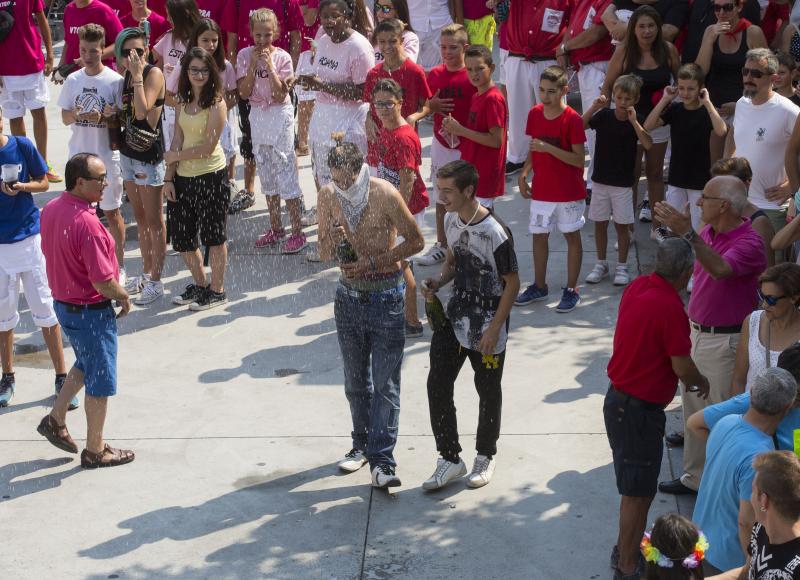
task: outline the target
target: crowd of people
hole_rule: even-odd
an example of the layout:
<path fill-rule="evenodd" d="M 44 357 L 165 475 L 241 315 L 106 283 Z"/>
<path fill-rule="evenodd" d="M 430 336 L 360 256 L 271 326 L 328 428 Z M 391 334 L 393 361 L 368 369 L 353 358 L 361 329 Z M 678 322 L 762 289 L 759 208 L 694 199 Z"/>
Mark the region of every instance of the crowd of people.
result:
<path fill-rule="evenodd" d="M 800 77 L 800 11 L 787 0 L 199 0 L 74 0 L 63 10 L 64 45 L 58 66 L 43 0 L 8 0 L 0 4 L 0 125 L 8 119 L 10 135 L 0 134 L 0 406 L 8 406 L 14 393 L 13 344 L 21 287 L 53 360 L 56 396 L 54 409 L 40 421 L 38 432 L 63 451 L 79 452 L 65 424 L 83 388 L 88 430 L 80 464 L 89 469 L 133 462 L 134 451 L 113 448 L 102 438 L 108 398 L 116 393 L 117 318 L 165 297 L 162 275 L 168 244 L 180 254 L 192 280 L 172 302 L 198 312 L 226 304 L 227 218 L 254 206 L 257 176 L 270 216 L 254 246 L 339 264 L 341 275 L 333 303 L 352 425 L 352 446 L 338 466 L 349 473 L 369 464 L 373 487 L 400 486 L 394 456 L 400 409 L 400 379 L 405 339 L 422 336 L 414 265 L 442 265 L 439 273 L 420 282 L 432 334 L 427 388 L 432 428 L 440 457 L 424 489 L 433 491 L 463 478 L 471 488 L 490 484 L 496 465 L 509 320 L 513 307 L 548 300 L 549 235 L 558 230 L 567 242 L 567 275 L 555 311 L 568 314 L 579 305 L 585 219 L 593 220 L 597 259 L 584 282 L 597 285 L 610 276 L 608 226 L 613 221 L 617 242 L 612 284 L 627 287 L 622 295 L 603 412 L 621 501 L 618 540 L 610 556 L 615 578 L 800 578 L 800 394 L 800 267 L 795 244 L 800 238 L 800 98 L 795 88 Z M 520 195 L 530 202 L 534 281 L 521 289 L 513 237 L 493 208 L 515 174 Z M 480 401 L 475 456 L 471 472 L 460 455 L 453 383 L 469 358 Z M 71 129 L 64 177 L 47 161 L 49 82 L 61 85 L 57 102 L 63 124 Z M 628 263 L 635 219 L 648 223 L 657 254 L 654 273 L 631 280 Z M 664 516 L 646 533 L 649 508 L 656 492 L 698 495 L 692 520 L 674 514 Z M 142 271 L 126 272 L 124 202 L 134 211 Z M 658 483 L 665 440 L 684 449 L 681 478 Z M 685 431 L 665 434 L 665 410 L 680 384 Z M 306 207 L 297 158 L 310 156 L 318 205 Z M 432 122 L 430 188 L 423 177 L 419 122 Z M 39 211 L 32 196 L 63 180 L 65 191 Z M 420 227 L 430 205 L 437 227 L 428 249 Z M 61 334 L 68 335 L 76 361 L 67 372 Z M 571 89 L 580 91 L 580 113 L 567 104 Z M 318 223 L 317 247 L 309 247 L 306 229 Z M 437 292 L 452 281 L 451 298 L 442 306 Z M 238 154 L 243 160 L 244 188 L 235 181 Z M 33 119 L 33 140 L 26 138 L 25 113 Z"/>

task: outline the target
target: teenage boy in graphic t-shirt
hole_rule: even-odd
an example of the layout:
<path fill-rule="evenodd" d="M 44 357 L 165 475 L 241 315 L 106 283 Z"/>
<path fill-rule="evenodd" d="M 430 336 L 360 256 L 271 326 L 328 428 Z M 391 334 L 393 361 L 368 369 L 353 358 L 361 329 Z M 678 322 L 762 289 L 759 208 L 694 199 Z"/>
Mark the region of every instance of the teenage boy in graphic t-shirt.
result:
<path fill-rule="evenodd" d="M 547 299 L 548 291 L 546 280 L 549 234 L 557 227 L 565 236 L 568 249 L 567 283 L 555 312 L 562 313 L 571 312 L 581 300 L 576 288 L 582 261 L 582 245 L 580 231 L 585 222 L 584 214 L 586 193 L 583 177 L 586 138 L 581 117 L 575 110 L 566 105 L 564 98 L 568 91 L 566 71 L 558 66 L 550 66 L 543 71 L 539 83 L 539 103 L 530 110 L 525 132 L 531 138 L 530 152 L 518 181 L 521 195 L 531 201 L 529 230 L 533 237 L 535 280 L 518 298 L 515 304 L 520 306 Z M 527 179 L 533 170 L 533 186 L 528 185 Z"/>
<path fill-rule="evenodd" d="M 99 0 L 75 0 L 66 6 L 63 17 L 64 37 L 64 46 L 59 66 L 74 62 L 80 66 L 84 65 L 80 62 L 78 29 L 85 24 L 98 24 L 104 28 L 106 47 L 103 53 L 103 62 L 105 66 L 115 68 L 114 57 L 114 44 L 117 36 L 123 27 L 120 20 L 111 8 Z"/>
<path fill-rule="evenodd" d="M 46 79 L 53 71 L 53 49 L 50 29 L 42 0 L 0 0 L 0 9 L 10 9 L 16 19 L 7 37 L 0 44 L 0 103 L 9 122 L 12 135 L 26 135 L 24 119 L 25 112 L 30 110 L 33 121 L 33 131 L 39 153 L 46 159 L 48 131 L 46 111 L 49 95 Z M 61 182 L 61 177 L 48 166 L 47 178 L 51 182 Z M 43 56 L 41 48 L 43 40 L 47 55 Z"/>
<path fill-rule="evenodd" d="M 450 115 L 443 120 L 443 129 L 448 133 L 460 138 L 461 158 L 475 166 L 479 174 L 479 180 L 476 196 L 481 204 L 489 208 L 493 207 L 495 198 L 502 196 L 505 190 L 504 168 L 506 152 L 506 134 L 508 126 L 508 116 L 505 98 L 492 81 L 494 66 L 491 53 L 485 46 L 470 46 L 465 53 L 465 64 L 470 80 L 477 91 L 472 98 L 467 123 L 463 125 Z"/>
<path fill-rule="evenodd" d="M 461 24 L 451 24 L 442 29 L 440 36 L 440 50 L 443 63 L 430 70 L 427 79 L 428 85 L 433 96 L 428 102 L 429 109 L 434 115 L 433 136 L 430 149 L 432 190 L 431 201 L 435 205 L 437 242 L 424 254 L 414 260 L 420 265 L 428 266 L 443 262 L 446 256 L 447 242 L 444 229 L 445 208 L 438 200 L 436 172 L 449 162 L 461 159 L 460 140 L 443 134 L 442 123 L 443 119 L 450 115 L 463 125 L 467 124 L 472 97 L 477 93 L 465 69 L 465 53 L 469 40 L 466 29 Z"/>

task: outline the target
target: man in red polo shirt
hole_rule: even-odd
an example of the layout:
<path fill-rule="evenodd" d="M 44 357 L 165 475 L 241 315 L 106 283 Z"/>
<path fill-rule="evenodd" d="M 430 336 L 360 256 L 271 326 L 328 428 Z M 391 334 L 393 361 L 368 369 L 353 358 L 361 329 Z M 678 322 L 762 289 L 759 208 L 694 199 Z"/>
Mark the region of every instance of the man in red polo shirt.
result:
<path fill-rule="evenodd" d="M 659 244 L 654 274 L 639 277 L 628 286 L 621 299 L 613 345 L 613 353 L 607 369 L 610 382 L 603 409 L 606 431 L 612 451 L 617 487 L 621 497 L 618 539 L 611 556 L 615 580 L 638 579 L 644 571 L 639 564 L 639 544 L 646 528 L 648 511 L 656 491 L 662 458 L 665 420 L 664 408 L 674 398 L 679 378 L 698 396 L 707 397 L 709 388 L 708 380 L 698 370 L 690 355 L 691 349 L 689 321 L 678 291 L 684 289 L 692 273 L 694 254 L 690 243 L 680 238 L 670 238 Z"/>
<path fill-rule="evenodd" d="M 528 155 L 530 139 L 524 134 L 529 110 L 537 103 L 539 80 L 543 71 L 549 66 L 556 64 L 556 50 L 562 42 L 570 16 L 573 0 L 543 0 L 539 2 L 511 2 L 508 19 L 505 24 L 508 47 L 508 56 L 504 66 L 509 114 L 509 122 L 506 176 L 520 172 Z"/>
<path fill-rule="evenodd" d="M 570 16 L 567 30 L 555 53 L 557 58 L 568 58 L 571 65 L 577 68 L 577 74 L 580 90 L 583 111 L 587 111 L 599 96 L 613 49 L 610 36 L 600 17 L 612 0 L 577 0 Z M 590 158 L 590 163 L 587 175 L 592 176 L 595 141 L 595 130 L 586 129 L 587 148 Z M 587 190 L 591 191 L 591 180 L 587 184 Z"/>

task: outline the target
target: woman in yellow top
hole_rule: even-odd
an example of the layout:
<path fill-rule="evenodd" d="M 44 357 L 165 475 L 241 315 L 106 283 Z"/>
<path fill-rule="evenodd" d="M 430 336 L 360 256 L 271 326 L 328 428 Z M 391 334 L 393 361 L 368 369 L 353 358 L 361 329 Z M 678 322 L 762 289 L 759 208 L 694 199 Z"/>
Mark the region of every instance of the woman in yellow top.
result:
<path fill-rule="evenodd" d="M 188 304 L 191 311 L 205 310 L 225 303 L 224 278 L 227 263 L 226 222 L 229 194 L 225 156 L 219 142 L 226 120 L 226 110 L 219 70 L 212 55 L 202 48 L 196 47 L 189 50 L 183 57 L 178 85 L 175 129 L 170 149 L 165 155 L 167 166 L 164 190 L 166 197 L 175 204 L 170 213 L 170 229 L 173 249 L 179 251 L 194 280 L 180 296 L 173 298 L 173 303 L 180 305 Z M 198 243 L 198 232 L 202 243 L 210 250 L 211 280 L 208 284 Z"/>

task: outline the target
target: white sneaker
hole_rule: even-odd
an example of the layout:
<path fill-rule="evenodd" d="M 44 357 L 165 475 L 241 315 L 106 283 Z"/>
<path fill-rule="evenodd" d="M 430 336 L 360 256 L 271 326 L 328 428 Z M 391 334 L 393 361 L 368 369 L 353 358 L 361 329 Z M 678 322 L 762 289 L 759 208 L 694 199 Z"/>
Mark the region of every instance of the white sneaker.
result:
<path fill-rule="evenodd" d="M 480 454 L 475 457 L 471 473 L 466 477 L 466 486 L 473 488 L 477 488 L 485 486 L 490 482 L 494 472 L 496 464 L 495 459 Z"/>
<path fill-rule="evenodd" d="M 367 458 L 365 452 L 357 449 L 351 449 L 338 464 L 339 469 L 346 472 L 354 472 L 358 470 L 367 463 Z"/>
<path fill-rule="evenodd" d="M 669 237 L 666 229 L 662 226 L 651 230 L 650 235 L 651 240 L 655 241 L 659 244 Z"/>
<path fill-rule="evenodd" d="M 446 257 L 446 249 L 437 241 L 433 246 L 430 247 L 426 253 L 414 259 L 416 263 L 422 266 L 431 266 L 443 262 Z"/>
<path fill-rule="evenodd" d="M 143 273 L 142 275 L 131 277 L 129 277 L 124 285 L 125 289 L 129 296 L 132 296 L 140 293 L 144 287 L 145 283 L 148 279 Z"/>
<path fill-rule="evenodd" d="M 693 289 L 693 275 L 692 275 L 689 280 L 686 289 L 687 293 L 691 293 Z"/>
<path fill-rule="evenodd" d="M 318 219 L 317 212 L 316 208 L 312 208 L 305 211 L 301 218 L 301 226 L 306 227 L 312 226 L 318 224 Z"/>
<path fill-rule="evenodd" d="M 652 221 L 652 212 L 649 204 L 649 200 L 645 199 L 642 204 L 639 216 L 639 221 L 644 223 L 648 223 Z"/>
<path fill-rule="evenodd" d="M 624 286 L 630 283 L 630 278 L 628 270 L 627 265 L 623 264 L 618 264 L 615 269 L 615 274 L 613 280 L 613 284 L 616 286 Z"/>
<path fill-rule="evenodd" d="M 394 467 L 387 464 L 378 464 L 372 471 L 372 486 L 376 488 L 383 489 L 391 487 L 397 487 L 401 485 L 401 480 L 395 473 Z"/>
<path fill-rule="evenodd" d="M 592 284 L 596 284 L 609 275 L 609 268 L 606 261 L 600 261 L 595 264 L 592 270 L 587 276 L 585 280 L 588 283 Z"/>
<path fill-rule="evenodd" d="M 140 306 L 151 304 L 153 302 L 164 296 L 164 290 L 163 283 L 159 281 L 146 280 L 139 296 L 133 299 L 133 303 Z"/>
<path fill-rule="evenodd" d="M 435 471 L 430 478 L 422 483 L 422 488 L 426 490 L 431 490 L 440 489 L 452 481 L 465 475 L 468 471 L 462 459 L 457 463 L 453 463 L 441 457 L 437 458 L 437 466 Z"/>

